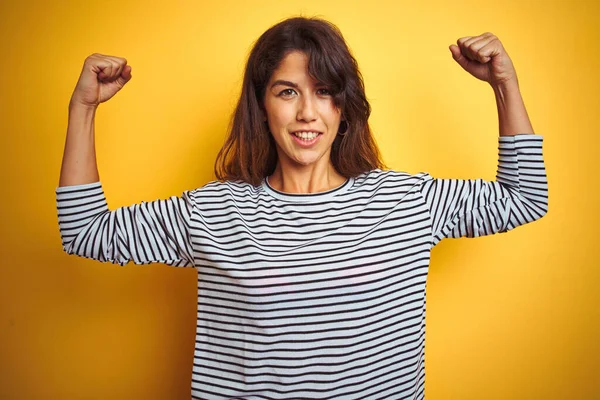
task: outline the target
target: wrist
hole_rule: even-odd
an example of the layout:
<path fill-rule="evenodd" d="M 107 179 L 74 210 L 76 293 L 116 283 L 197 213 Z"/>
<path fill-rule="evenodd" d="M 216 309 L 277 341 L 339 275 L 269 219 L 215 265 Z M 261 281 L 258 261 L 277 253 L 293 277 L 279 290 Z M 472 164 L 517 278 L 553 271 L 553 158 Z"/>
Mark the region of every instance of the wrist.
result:
<path fill-rule="evenodd" d="M 68 107 L 70 114 L 71 112 L 82 113 L 95 113 L 98 107 L 98 105 L 88 104 L 78 101 L 74 99 L 71 99 Z"/>
<path fill-rule="evenodd" d="M 520 93 L 519 83 L 516 77 L 515 78 L 499 82 L 495 82 L 490 84 L 494 92 L 497 96 L 499 95 L 504 97 L 510 94 Z"/>
<path fill-rule="evenodd" d="M 97 107 L 95 107 L 77 103 L 70 103 L 68 111 L 68 135 L 71 131 L 80 132 L 93 132 L 93 125 L 95 120 L 96 112 Z"/>
<path fill-rule="evenodd" d="M 495 94 L 499 121 L 499 126 L 500 136 L 510 136 L 518 134 L 534 133 L 525 106 L 517 81 L 507 81 L 497 85 L 493 85 L 493 89 Z"/>
<path fill-rule="evenodd" d="M 512 80 L 508 81 L 505 81 L 501 83 L 492 85 L 498 108 L 498 111 L 501 112 L 509 107 L 513 108 L 516 106 L 523 106 L 523 101 L 519 86 L 517 80 Z"/>

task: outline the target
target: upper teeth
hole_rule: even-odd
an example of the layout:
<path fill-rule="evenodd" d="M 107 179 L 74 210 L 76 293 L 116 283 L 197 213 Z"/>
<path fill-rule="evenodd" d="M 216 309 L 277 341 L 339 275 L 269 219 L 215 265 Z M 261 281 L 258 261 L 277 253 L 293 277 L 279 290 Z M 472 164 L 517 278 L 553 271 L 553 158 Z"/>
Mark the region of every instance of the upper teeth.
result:
<path fill-rule="evenodd" d="M 316 132 L 294 132 L 294 135 L 299 138 L 304 139 L 312 140 L 318 136 L 318 133 Z"/>

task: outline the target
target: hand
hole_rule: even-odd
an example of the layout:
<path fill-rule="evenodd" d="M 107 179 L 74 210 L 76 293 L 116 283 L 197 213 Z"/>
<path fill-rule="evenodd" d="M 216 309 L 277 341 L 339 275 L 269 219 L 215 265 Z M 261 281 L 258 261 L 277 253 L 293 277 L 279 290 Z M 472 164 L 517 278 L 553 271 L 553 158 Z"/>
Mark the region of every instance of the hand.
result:
<path fill-rule="evenodd" d="M 516 72 L 510 58 L 506 52 L 499 39 L 491 33 L 488 32 L 481 35 L 472 37 L 470 36 L 464 37 L 457 40 L 458 45 L 450 45 L 449 48 L 455 61 L 464 69 L 476 78 L 487 82 L 494 87 L 507 83 L 511 81 L 517 82 Z"/>
<path fill-rule="evenodd" d="M 131 73 L 132 67 L 127 65 L 127 59 L 95 53 L 86 58 L 82 71 L 71 98 L 71 105 L 81 105 L 95 108 L 100 104 L 112 98 L 132 77 Z"/>

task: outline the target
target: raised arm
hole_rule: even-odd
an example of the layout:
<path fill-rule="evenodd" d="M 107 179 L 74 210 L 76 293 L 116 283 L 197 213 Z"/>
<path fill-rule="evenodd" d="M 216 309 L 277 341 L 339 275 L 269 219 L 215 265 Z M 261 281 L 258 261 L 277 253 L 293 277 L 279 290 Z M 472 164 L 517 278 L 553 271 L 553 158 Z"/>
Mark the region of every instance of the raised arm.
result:
<path fill-rule="evenodd" d="M 131 69 L 124 58 L 93 54 L 86 59 L 80 76 L 70 102 L 67 135 L 59 183 L 56 193 L 59 227 L 64 251 L 68 253 L 105 262 L 111 262 L 123 265 L 131 261 L 140 264 L 159 262 L 176 266 L 187 266 L 194 264 L 190 232 L 191 217 L 194 209 L 193 193 L 184 192 L 182 196 L 142 203 L 109 211 L 100 181 L 95 156 L 94 121 L 98 105 L 113 97 L 131 78 Z"/>
<path fill-rule="evenodd" d="M 69 104 L 68 127 L 59 182 L 59 186 L 85 184 L 99 181 L 99 175 L 96 160 L 94 135 L 95 135 L 94 123 L 97 107 L 102 103 L 113 97 L 131 78 L 131 69 L 124 58 L 94 54 L 85 59 L 82 70 Z"/>
<path fill-rule="evenodd" d="M 485 33 L 474 37 L 469 36 L 458 39 L 457 44 L 449 47 L 453 57 L 460 66 L 476 78 L 489 83 L 495 94 L 498 113 L 500 136 L 510 136 L 521 134 L 534 133 L 533 129 L 520 92 L 516 71 L 511 60 L 499 39 L 491 33 Z"/>
<path fill-rule="evenodd" d="M 497 105 L 500 135 L 499 142 L 499 162 L 495 182 L 487 182 L 481 179 L 471 180 L 435 179 L 427 176 L 420 190 L 430 211 L 432 221 L 433 245 L 446 237 L 475 237 L 506 231 L 540 218 L 546 214 L 548 207 L 548 186 L 542 152 L 542 137 L 534 134 L 519 88 L 516 72 L 510 59 L 497 37 L 489 33 L 474 37 L 465 37 L 458 40 L 456 45 L 451 45 L 450 50 L 457 63 L 473 76 L 490 84 L 494 92 Z"/>

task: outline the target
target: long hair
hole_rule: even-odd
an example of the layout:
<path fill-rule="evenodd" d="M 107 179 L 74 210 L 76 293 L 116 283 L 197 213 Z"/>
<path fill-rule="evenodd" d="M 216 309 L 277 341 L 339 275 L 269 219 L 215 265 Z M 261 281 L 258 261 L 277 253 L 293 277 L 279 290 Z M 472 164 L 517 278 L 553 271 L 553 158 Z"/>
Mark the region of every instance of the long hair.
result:
<path fill-rule="evenodd" d="M 363 79 L 356 62 L 337 27 L 330 22 L 317 18 L 294 17 L 276 24 L 261 35 L 250 52 L 245 70 L 240 98 L 232 117 L 227 138 L 217 157 L 215 164 L 215 174 L 218 180 L 239 180 L 258 185 L 266 177 L 272 174 L 277 164 L 277 155 L 275 143 L 264 120 L 264 99 L 266 87 L 274 71 L 286 55 L 293 51 L 300 51 L 308 56 L 308 71 L 311 77 L 328 87 L 333 96 L 334 103 L 339 109 L 348 126 L 345 135 L 338 135 L 332 145 L 330 157 L 336 172 L 347 178 L 378 168 L 384 167 L 368 123 L 371 109 L 365 94 Z"/>

